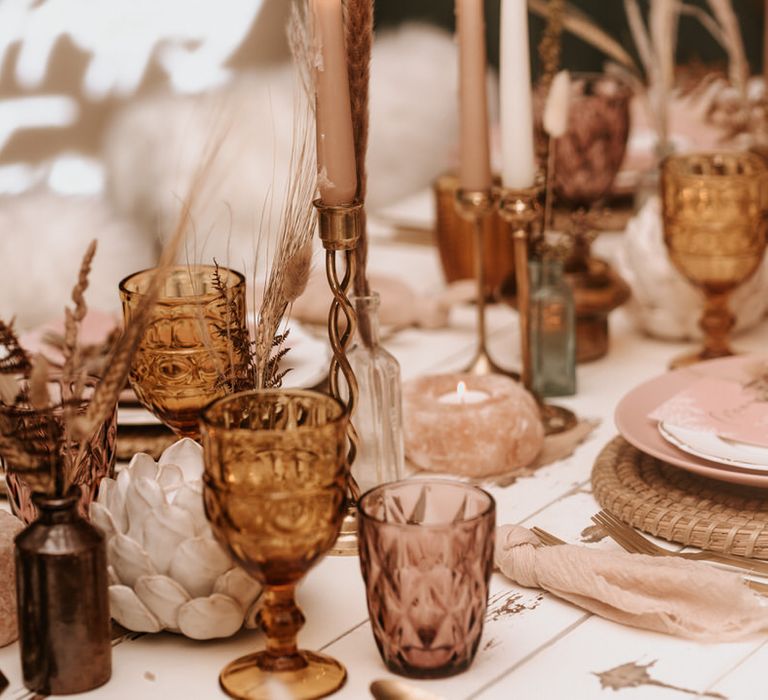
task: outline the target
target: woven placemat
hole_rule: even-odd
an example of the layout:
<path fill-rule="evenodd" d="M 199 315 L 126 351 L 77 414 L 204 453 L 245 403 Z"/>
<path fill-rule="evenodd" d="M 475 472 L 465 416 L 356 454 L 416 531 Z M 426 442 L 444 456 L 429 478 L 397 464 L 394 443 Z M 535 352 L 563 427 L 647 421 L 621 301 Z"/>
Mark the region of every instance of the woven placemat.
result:
<path fill-rule="evenodd" d="M 707 479 L 670 465 L 640 451 L 618 436 L 605 446 L 597 458 L 592 471 L 592 487 L 594 495 L 600 506 L 634 527 L 667 540 L 708 550 L 768 560 L 768 490 L 753 488 Z"/>

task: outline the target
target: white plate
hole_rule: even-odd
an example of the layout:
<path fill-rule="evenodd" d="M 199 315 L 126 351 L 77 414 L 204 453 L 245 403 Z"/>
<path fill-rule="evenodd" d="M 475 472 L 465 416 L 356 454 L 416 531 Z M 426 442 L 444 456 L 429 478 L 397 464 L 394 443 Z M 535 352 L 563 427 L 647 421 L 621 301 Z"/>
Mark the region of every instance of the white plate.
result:
<path fill-rule="evenodd" d="M 291 321 L 289 337 L 286 343 L 290 349 L 281 362 L 281 370 L 290 369 L 284 378 L 282 386 L 286 388 L 311 388 L 319 384 L 326 377 L 330 361 L 330 348 L 327 342 L 314 336 L 306 330 L 296 321 Z M 160 424 L 160 421 L 150 412 L 141 406 L 119 406 L 118 415 L 118 424 L 125 426 L 140 426 Z"/>
<path fill-rule="evenodd" d="M 732 467 L 763 471 L 768 472 L 768 449 L 735 441 L 724 439 L 714 434 L 697 431 L 663 422 L 659 422 L 658 429 L 663 438 L 673 445 L 687 453 L 695 456 Z"/>
<path fill-rule="evenodd" d="M 283 387 L 296 389 L 305 388 L 313 388 L 324 380 L 328 372 L 331 353 L 327 339 L 321 339 L 313 335 L 301 326 L 298 322 L 290 320 L 290 334 L 286 342 L 290 350 L 286 355 L 281 363 L 281 370 L 290 368 L 283 381 Z"/>

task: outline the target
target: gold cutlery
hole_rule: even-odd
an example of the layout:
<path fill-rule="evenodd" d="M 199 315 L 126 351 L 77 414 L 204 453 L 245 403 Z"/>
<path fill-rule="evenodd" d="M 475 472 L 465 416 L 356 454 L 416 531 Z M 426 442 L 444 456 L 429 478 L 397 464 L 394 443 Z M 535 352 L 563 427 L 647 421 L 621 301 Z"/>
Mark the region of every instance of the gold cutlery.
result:
<path fill-rule="evenodd" d="M 373 696 L 377 700 L 442 700 L 441 697 L 420 689 L 398 680 L 381 679 L 371 683 L 370 690 Z"/>
<path fill-rule="evenodd" d="M 693 552 L 678 552 L 668 550 L 652 542 L 632 528 L 607 511 L 603 510 L 592 517 L 593 522 L 605 529 L 609 536 L 627 551 L 654 556 L 673 556 L 691 560 L 703 560 L 722 565 L 741 569 L 753 574 L 768 576 L 768 562 L 751 558 L 707 551 Z"/>
<path fill-rule="evenodd" d="M 551 546 L 567 544 L 567 542 L 540 528 L 536 527 L 532 527 L 531 530 L 541 541 L 546 546 Z M 768 584 L 748 579 L 744 579 L 748 587 L 760 594 L 768 596 Z"/>

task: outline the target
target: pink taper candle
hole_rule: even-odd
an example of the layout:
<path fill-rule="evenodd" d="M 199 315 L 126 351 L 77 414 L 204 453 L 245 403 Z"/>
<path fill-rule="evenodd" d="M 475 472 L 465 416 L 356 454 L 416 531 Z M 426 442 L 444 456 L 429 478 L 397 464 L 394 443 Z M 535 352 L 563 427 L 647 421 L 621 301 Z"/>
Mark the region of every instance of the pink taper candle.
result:
<path fill-rule="evenodd" d="M 354 201 L 357 188 L 357 181 L 351 108 L 341 0 L 312 0 L 312 5 L 320 54 L 316 74 L 317 105 L 316 110 L 317 138 L 317 150 L 320 196 L 323 203 L 332 206 L 348 204 Z"/>
<path fill-rule="evenodd" d="M 460 56 L 459 86 L 460 90 L 460 118 L 461 130 L 459 179 L 461 188 L 470 191 L 490 189 L 492 180 L 490 165 L 488 113 L 486 87 L 486 58 L 485 29 L 483 12 L 485 0 L 456 0 L 456 15 Z"/>

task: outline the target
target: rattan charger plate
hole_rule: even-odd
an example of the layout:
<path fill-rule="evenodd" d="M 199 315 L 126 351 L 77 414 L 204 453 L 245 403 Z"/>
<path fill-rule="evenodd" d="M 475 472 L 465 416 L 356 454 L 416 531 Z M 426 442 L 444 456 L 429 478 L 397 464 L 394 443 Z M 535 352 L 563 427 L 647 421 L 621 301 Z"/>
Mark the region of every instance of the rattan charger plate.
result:
<path fill-rule="evenodd" d="M 597 458 L 592 471 L 592 487 L 594 495 L 600 506 L 634 527 L 667 540 L 712 551 L 764 559 L 768 559 L 768 490 L 736 485 L 704 478 L 668 464 L 642 452 L 619 436 L 605 446 Z"/>

